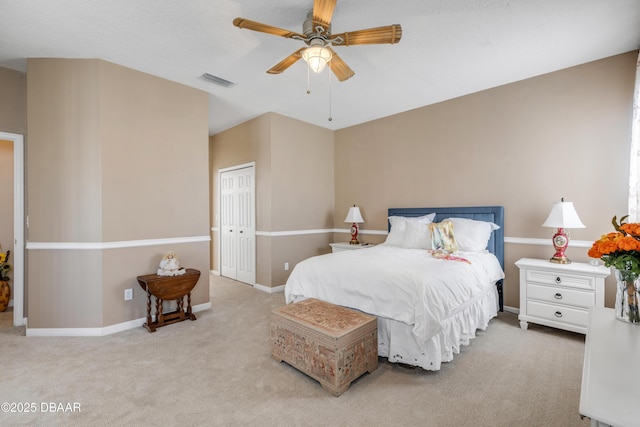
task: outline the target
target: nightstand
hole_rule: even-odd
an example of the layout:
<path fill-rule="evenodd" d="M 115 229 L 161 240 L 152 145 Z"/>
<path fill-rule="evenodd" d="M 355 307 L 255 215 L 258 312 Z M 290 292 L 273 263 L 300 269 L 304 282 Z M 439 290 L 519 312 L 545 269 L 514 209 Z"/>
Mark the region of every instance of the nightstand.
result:
<path fill-rule="evenodd" d="M 351 244 L 348 242 L 340 242 L 336 243 L 330 243 L 331 248 L 333 253 L 343 251 L 354 250 L 374 247 L 376 245 L 367 243 L 355 244 Z"/>
<path fill-rule="evenodd" d="M 590 307 L 604 307 L 604 279 L 610 275 L 610 270 L 602 265 L 596 266 L 584 263 L 573 262 L 569 264 L 560 264 L 552 263 L 546 260 L 523 258 L 514 263 L 520 270 L 520 311 L 519 318 L 521 328 L 526 330 L 529 322 L 585 334 L 587 330 L 589 311 Z"/>

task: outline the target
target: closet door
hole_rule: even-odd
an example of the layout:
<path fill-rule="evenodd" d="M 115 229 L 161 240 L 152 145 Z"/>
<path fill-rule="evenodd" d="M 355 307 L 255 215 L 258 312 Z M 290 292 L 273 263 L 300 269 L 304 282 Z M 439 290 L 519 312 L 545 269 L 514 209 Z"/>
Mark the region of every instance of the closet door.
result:
<path fill-rule="evenodd" d="M 236 279 L 236 254 L 237 250 L 236 241 L 237 230 L 236 226 L 237 184 L 237 177 L 236 171 L 220 172 L 220 230 L 221 234 L 220 245 L 220 274 L 223 276 Z"/>
<path fill-rule="evenodd" d="M 237 190 L 237 209 L 238 215 L 236 221 L 236 228 L 238 233 L 236 237 L 236 252 L 237 256 L 236 271 L 236 279 L 245 283 L 254 284 L 256 279 L 255 270 L 255 198 L 254 167 L 238 169 Z"/>
<path fill-rule="evenodd" d="M 254 166 L 220 172 L 220 229 L 221 233 L 220 248 L 220 272 L 223 276 L 254 285 L 256 277 L 255 271 L 255 175 Z"/>

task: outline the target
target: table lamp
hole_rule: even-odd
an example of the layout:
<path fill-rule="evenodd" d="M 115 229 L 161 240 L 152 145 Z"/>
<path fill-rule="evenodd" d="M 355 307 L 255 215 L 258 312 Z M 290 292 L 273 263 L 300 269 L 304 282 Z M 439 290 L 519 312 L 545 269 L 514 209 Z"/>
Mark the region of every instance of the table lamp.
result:
<path fill-rule="evenodd" d="M 565 202 L 563 197 L 560 202 L 555 202 L 548 217 L 542 225 L 544 227 L 558 228 L 552 238 L 552 242 L 556 252 L 550 260 L 551 263 L 567 264 L 572 263 L 565 255 L 565 251 L 569 243 L 569 236 L 564 229 L 577 228 L 585 228 L 585 225 L 580 220 L 572 202 Z"/>
<path fill-rule="evenodd" d="M 353 207 L 350 207 L 344 222 L 352 223 L 351 230 L 351 237 L 350 244 L 359 244 L 359 241 L 357 240 L 358 230 L 358 223 L 364 223 L 362 216 L 358 207 L 354 205 Z"/>

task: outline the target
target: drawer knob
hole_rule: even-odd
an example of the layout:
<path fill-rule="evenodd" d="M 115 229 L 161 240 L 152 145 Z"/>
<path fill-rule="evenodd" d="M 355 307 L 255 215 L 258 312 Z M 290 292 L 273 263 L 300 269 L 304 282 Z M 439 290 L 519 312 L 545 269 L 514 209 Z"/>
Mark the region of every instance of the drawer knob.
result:
<path fill-rule="evenodd" d="M 562 295 L 561 293 L 557 293 L 553 296 L 557 299 L 562 299 Z"/>
<path fill-rule="evenodd" d="M 560 284 L 562 280 L 561 279 L 559 276 L 557 278 L 556 276 L 555 282 L 558 284 Z"/>
<path fill-rule="evenodd" d="M 557 318 L 561 318 L 562 317 L 562 313 L 560 311 L 556 311 L 554 314 Z"/>

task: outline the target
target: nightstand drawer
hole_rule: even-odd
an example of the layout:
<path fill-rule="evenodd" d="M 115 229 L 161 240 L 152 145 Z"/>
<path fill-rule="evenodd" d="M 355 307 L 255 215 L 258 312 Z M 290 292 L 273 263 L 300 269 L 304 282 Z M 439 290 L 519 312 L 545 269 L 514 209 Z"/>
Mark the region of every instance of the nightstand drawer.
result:
<path fill-rule="evenodd" d="M 526 278 L 527 282 L 534 282 L 551 285 L 559 285 L 581 289 L 591 290 L 595 289 L 595 277 L 584 275 L 578 275 L 563 273 L 559 273 L 551 271 L 546 271 L 531 269 L 526 270 Z"/>
<path fill-rule="evenodd" d="M 527 301 L 527 316 L 534 317 L 559 322 L 571 324 L 586 328 L 588 321 L 588 311 L 575 308 L 571 308 L 564 306 L 560 306 L 549 304 L 532 301 Z"/>
<path fill-rule="evenodd" d="M 531 284 L 527 284 L 527 299 L 533 299 L 565 305 L 566 304 L 579 307 L 587 308 L 595 306 L 595 293 L 590 291 L 585 291 Z"/>

